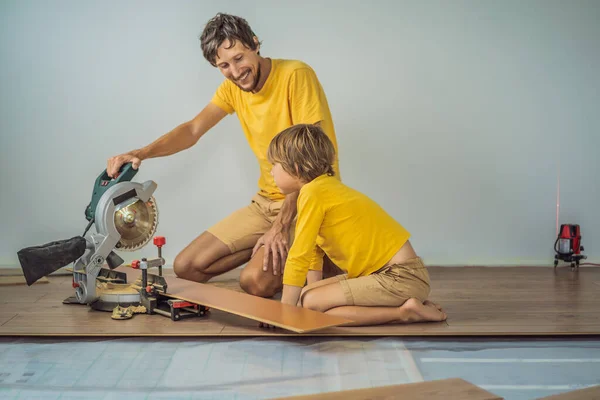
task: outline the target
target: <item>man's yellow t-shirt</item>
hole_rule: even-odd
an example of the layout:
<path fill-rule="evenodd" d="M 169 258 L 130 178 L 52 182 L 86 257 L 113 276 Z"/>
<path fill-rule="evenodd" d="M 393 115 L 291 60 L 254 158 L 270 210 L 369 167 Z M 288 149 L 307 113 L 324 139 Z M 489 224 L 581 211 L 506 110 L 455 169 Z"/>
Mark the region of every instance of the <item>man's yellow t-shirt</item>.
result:
<path fill-rule="evenodd" d="M 327 175 L 321 175 L 301 188 L 297 202 L 298 209 L 295 238 L 288 255 L 284 270 L 283 283 L 292 286 L 304 286 L 308 270 L 321 270 L 324 252 L 341 270 L 348 272 L 348 278 L 354 278 L 371 274 L 384 266 L 410 238 L 410 233 L 373 200 L 360 192 L 347 186 L 337 179 Z"/>
<path fill-rule="evenodd" d="M 245 92 L 228 79 L 220 85 L 211 101 L 229 114 L 237 113 L 242 128 L 250 146 L 258 160 L 260 171 L 258 185 L 260 194 L 273 200 L 281 200 L 285 198 L 275 183 L 271 174 L 272 165 L 267 161 L 267 150 L 272 139 L 280 132 L 293 125 L 302 123 L 313 124 L 320 122 L 321 127 L 331 140 L 336 150 L 336 160 L 333 167 L 337 177 L 339 177 L 339 164 L 337 154 L 337 142 L 330 109 L 323 89 L 313 69 L 304 62 L 294 60 L 272 59 L 271 70 L 263 87 L 258 93 Z"/>

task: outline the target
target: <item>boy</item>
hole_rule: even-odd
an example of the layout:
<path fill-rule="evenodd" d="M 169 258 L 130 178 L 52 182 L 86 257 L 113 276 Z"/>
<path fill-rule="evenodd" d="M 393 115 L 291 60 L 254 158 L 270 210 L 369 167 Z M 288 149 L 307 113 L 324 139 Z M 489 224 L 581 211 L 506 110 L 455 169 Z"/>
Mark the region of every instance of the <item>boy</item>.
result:
<path fill-rule="evenodd" d="M 282 302 L 340 316 L 352 320 L 355 326 L 433 321 L 444 321 L 446 316 L 441 307 L 427 300 L 430 290 L 430 279 L 427 269 L 409 242 L 410 233 L 392 218 L 374 201 L 335 178 L 332 166 L 335 159 L 335 150 L 331 141 L 318 125 L 297 124 L 279 133 L 271 142 L 268 151 L 268 159 L 273 165 L 271 173 L 276 184 L 284 194 L 298 191 L 296 236 L 288 255 L 283 274 Z M 346 273 L 321 281 L 322 262 L 325 254 Z"/>

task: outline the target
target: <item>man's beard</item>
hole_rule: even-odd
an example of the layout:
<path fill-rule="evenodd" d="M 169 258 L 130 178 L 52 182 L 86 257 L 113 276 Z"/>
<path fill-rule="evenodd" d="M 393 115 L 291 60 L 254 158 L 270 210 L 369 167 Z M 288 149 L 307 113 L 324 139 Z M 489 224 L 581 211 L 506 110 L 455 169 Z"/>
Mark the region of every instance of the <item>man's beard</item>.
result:
<path fill-rule="evenodd" d="M 258 64 L 256 76 L 255 77 L 250 88 L 248 89 L 243 88 L 242 86 L 235 81 L 236 86 L 237 86 L 243 91 L 248 92 L 252 92 L 257 86 L 261 76 L 261 68 L 260 64 Z"/>

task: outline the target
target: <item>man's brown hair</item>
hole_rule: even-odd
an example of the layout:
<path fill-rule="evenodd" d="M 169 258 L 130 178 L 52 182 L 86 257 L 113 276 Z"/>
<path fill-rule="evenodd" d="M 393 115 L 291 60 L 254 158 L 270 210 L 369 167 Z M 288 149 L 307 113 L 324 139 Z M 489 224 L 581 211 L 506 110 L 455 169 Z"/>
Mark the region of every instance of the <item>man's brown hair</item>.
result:
<path fill-rule="evenodd" d="M 276 163 L 280 163 L 286 172 L 308 183 L 320 175 L 326 174 L 331 176 L 335 175 L 332 165 L 334 164 L 335 156 L 335 149 L 330 139 L 318 125 L 310 124 L 296 124 L 284 130 L 275 136 L 271 142 L 267 154 L 267 158 L 272 164 Z"/>
<path fill-rule="evenodd" d="M 230 48 L 234 46 L 238 40 L 247 48 L 255 51 L 260 43 L 257 44 L 254 40 L 255 34 L 245 19 L 237 16 L 222 13 L 218 13 L 215 17 L 211 18 L 207 23 L 200 37 L 202 51 L 205 58 L 211 65 L 216 66 L 217 50 L 226 39 L 230 41 Z"/>

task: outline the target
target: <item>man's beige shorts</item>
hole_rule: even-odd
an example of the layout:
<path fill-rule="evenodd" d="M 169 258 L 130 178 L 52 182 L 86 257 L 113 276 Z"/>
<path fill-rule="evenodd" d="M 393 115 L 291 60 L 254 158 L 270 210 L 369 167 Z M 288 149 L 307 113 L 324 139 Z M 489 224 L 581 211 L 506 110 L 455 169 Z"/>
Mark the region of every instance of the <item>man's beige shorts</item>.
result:
<path fill-rule="evenodd" d="M 208 229 L 208 231 L 228 246 L 232 253 L 247 249 L 253 248 L 259 238 L 270 229 L 280 211 L 284 200 L 274 201 L 257 194 L 253 196 L 249 205 L 235 211 L 231 214 Z M 294 230 L 295 225 L 293 222 L 290 230 L 291 240 L 293 240 Z"/>
<path fill-rule="evenodd" d="M 400 264 L 396 264 L 384 267 L 372 274 L 356 278 L 348 279 L 347 274 L 338 275 L 328 279 L 320 281 L 305 287 L 303 294 L 316 287 L 333 283 L 339 282 L 346 298 L 347 305 L 362 306 L 400 306 L 410 298 L 415 298 L 422 302 L 426 301 L 430 293 L 430 277 L 428 271 L 421 258 L 417 257 Z"/>

